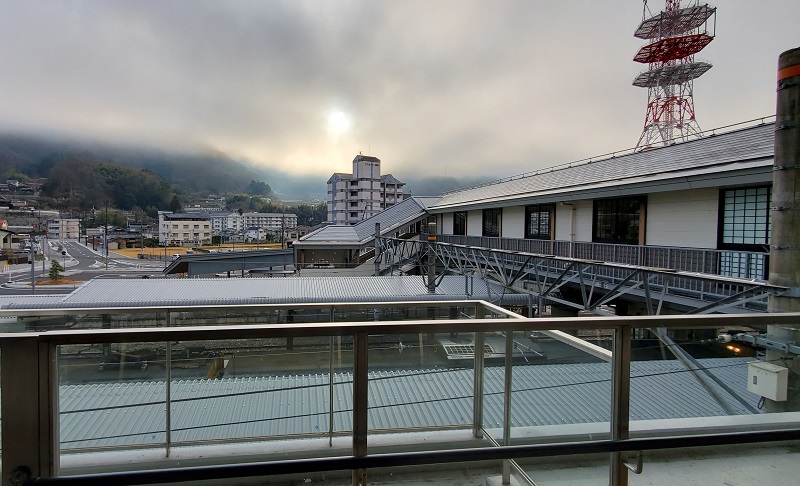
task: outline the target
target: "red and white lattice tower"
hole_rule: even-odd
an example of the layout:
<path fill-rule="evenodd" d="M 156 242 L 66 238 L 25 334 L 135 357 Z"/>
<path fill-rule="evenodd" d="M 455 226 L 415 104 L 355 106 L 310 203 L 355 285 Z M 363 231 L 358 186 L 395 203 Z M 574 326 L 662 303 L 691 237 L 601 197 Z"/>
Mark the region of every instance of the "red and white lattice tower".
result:
<path fill-rule="evenodd" d="M 648 101 L 644 128 L 635 149 L 640 150 L 678 140 L 688 140 L 690 136 L 700 136 L 700 130 L 695 118 L 693 96 L 693 80 L 712 68 L 711 63 L 694 60 L 694 56 L 715 38 L 715 7 L 693 1 L 686 7 L 680 7 L 680 0 L 666 0 L 665 10 L 656 15 L 647 17 L 647 8 L 645 0 L 645 15 L 634 35 L 649 42 L 639 50 L 633 61 L 648 64 L 649 69 L 638 75 L 633 82 L 634 86 L 648 88 Z"/>

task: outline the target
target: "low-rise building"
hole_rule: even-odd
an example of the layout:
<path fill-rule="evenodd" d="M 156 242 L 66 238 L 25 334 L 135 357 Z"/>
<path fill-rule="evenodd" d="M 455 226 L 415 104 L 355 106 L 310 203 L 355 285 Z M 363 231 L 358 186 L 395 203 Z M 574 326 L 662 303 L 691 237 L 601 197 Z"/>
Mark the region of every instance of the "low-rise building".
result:
<path fill-rule="evenodd" d="M 212 237 L 210 217 L 206 214 L 198 213 L 181 213 L 159 212 L 159 240 L 163 246 L 165 243 L 171 246 L 186 246 L 209 245 Z"/>
<path fill-rule="evenodd" d="M 80 219 L 56 219 L 49 222 L 47 228 L 47 232 L 48 238 L 55 239 L 77 239 L 80 235 Z"/>

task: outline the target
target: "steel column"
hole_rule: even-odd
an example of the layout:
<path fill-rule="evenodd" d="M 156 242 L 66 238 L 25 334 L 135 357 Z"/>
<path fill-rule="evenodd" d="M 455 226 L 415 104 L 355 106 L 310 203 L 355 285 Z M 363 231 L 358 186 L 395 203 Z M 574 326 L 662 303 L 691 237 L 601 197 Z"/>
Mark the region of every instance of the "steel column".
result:
<path fill-rule="evenodd" d="M 354 457 L 363 457 L 367 455 L 368 411 L 368 334 L 364 332 L 357 332 L 354 336 L 353 355 L 353 453 Z M 366 485 L 367 469 L 355 469 L 353 473 L 353 486 L 359 486 Z"/>
<path fill-rule="evenodd" d="M 613 330 L 612 372 L 611 421 L 611 440 L 624 440 L 629 438 L 630 390 L 630 367 L 632 330 L 630 326 L 625 325 Z M 626 486 L 628 482 L 628 470 L 625 465 L 626 453 L 622 452 L 611 452 L 610 477 L 609 482 L 610 486 Z"/>

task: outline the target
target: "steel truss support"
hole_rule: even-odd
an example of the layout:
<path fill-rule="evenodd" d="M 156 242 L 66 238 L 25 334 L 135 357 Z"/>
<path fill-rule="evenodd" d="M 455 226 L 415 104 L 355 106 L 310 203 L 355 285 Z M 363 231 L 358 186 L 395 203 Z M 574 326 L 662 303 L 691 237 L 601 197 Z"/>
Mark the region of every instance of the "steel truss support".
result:
<path fill-rule="evenodd" d="M 538 296 L 540 309 L 546 302 L 601 314 L 608 314 L 602 307 L 623 297 L 643 302 L 648 315 L 660 315 L 666 307 L 689 309 L 688 314 L 704 314 L 729 310 L 742 311 L 766 311 L 765 303 L 768 295 L 780 295 L 788 290 L 761 282 L 720 276 L 572 258 L 437 242 L 435 248 L 439 279 L 445 274 L 475 275 L 488 280 L 495 280 L 512 292 L 529 291 Z M 427 243 L 423 241 L 386 238 L 380 238 L 378 246 L 381 250 L 381 274 L 412 263 L 421 264 Z M 576 288 L 580 297 L 578 302 L 563 298 L 562 293 L 567 287 Z"/>

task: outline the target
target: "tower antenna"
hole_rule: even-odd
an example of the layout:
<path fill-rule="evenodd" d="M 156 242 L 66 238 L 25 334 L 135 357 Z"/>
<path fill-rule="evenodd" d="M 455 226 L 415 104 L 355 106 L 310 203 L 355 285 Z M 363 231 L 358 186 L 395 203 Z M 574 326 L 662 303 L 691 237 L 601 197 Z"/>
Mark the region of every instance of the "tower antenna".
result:
<path fill-rule="evenodd" d="M 715 8 L 706 4 L 700 6 L 697 0 L 690 1 L 688 7 L 680 7 L 680 0 L 666 0 L 665 10 L 656 15 L 643 19 L 633 36 L 649 41 L 638 51 L 633 60 L 648 65 L 648 70 L 641 73 L 633 80 L 633 85 L 649 89 L 644 128 L 635 149 L 644 150 L 658 144 L 666 145 L 677 140 L 686 141 L 692 136 L 700 137 L 701 132 L 695 117 L 693 97 L 693 81 L 713 67 L 709 62 L 695 61 L 694 56 L 715 38 Z M 644 1 L 645 10 L 648 4 Z M 708 28 L 710 22 L 713 28 Z"/>

